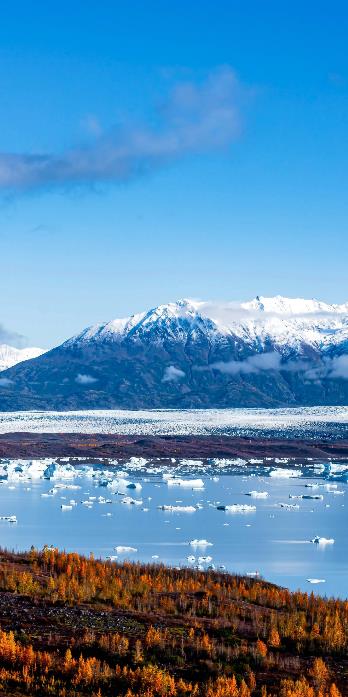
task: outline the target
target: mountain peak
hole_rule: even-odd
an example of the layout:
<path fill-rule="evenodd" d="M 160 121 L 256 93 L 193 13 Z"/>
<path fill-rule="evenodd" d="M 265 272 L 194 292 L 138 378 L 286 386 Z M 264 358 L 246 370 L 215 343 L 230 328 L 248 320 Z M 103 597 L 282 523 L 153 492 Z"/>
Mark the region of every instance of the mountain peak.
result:
<path fill-rule="evenodd" d="M 43 349 L 32 347 L 20 349 L 10 346 L 6 344 L 0 344 L 0 372 L 5 370 L 23 361 L 38 357 L 44 353 Z"/>
<path fill-rule="evenodd" d="M 242 303 L 241 307 L 244 309 L 283 315 L 305 315 L 323 313 L 340 313 L 348 311 L 348 303 L 343 305 L 331 304 L 326 303 L 313 298 L 312 299 L 296 298 L 290 298 L 279 295 L 271 297 L 258 296 L 250 302 Z"/>

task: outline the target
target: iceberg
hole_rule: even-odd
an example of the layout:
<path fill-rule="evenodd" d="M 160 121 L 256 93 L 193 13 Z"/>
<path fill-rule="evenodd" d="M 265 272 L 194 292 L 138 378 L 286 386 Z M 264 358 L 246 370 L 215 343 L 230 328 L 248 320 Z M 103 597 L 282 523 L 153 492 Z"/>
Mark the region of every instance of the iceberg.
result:
<path fill-rule="evenodd" d="M 189 544 L 194 547 L 202 547 L 213 546 L 213 543 L 210 542 L 205 539 L 194 539 L 190 541 Z"/>
<path fill-rule="evenodd" d="M 302 472 L 297 470 L 291 469 L 276 468 L 270 471 L 269 476 L 273 478 L 296 478 L 301 477 L 303 473 Z"/>
<path fill-rule="evenodd" d="M 184 506 L 176 505 L 178 506 L 171 505 L 167 505 L 163 504 L 158 506 L 158 509 L 165 511 L 176 512 L 196 512 L 197 509 L 193 506 Z"/>
<path fill-rule="evenodd" d="M 203 489 L 204 487 L 204 483 L 202 479 L 198 479 L 186 480 L 178 478 L 171 478 L 166 480 L 168 486 L 180 486 L 184 488 L 199 489 Z"/>
<path fill-rule="evenodd" d="M 251 498 L 258 499 L 264 499 L 268 498 L 269 495 L 268 492 L 264 491 L 256 491 L 255 490 L 248 492 L 246 495 L 250 496 Z"/>
<path fill-rule="evenodd" d="M 223 505 L 223 504 L 217 506 L 217 510 L 220 510 L 225 511 L 231 513 L 248 513 L 256 511 L 256 506 L 254 505 L 241 504 Z"/>

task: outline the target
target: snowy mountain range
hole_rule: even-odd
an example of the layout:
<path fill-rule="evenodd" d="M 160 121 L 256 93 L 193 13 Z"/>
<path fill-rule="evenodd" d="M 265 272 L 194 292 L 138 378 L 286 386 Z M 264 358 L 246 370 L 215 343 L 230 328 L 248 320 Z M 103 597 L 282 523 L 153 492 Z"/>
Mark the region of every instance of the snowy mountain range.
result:
<path fill-rule="evenodd" d="M 20 349 L 10 346 L 6 344 L 0 344 L 0 372 L 5 370 L 23 361 L 29 360 L 37 357 L 43 354 L 44 350 L 34 347 Z"/>
<path fill-rule="evenodd" d="M 214 303 L 191 300 L 184 300 L 159 306 L 149 311 L 87 328 L 58 347 L 24 363 L 20 363 L 2 373 L 0 380 L 1 409 L 147 408 L 258 407 L 333 404 L 348 404 L 348 304 L 332 305 L 315 300 L 293 299 L 277 296 L 272 298 L 260 297 L 245 303 Z"/>

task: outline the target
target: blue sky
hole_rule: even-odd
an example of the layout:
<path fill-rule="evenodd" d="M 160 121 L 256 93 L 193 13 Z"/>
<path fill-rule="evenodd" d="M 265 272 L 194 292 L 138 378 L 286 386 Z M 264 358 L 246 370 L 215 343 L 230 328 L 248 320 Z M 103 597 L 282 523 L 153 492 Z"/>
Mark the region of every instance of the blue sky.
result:
<path fill-rule="evenodd" d="M 17 331 L 31 344 L 50 347 L 92 323 L 122 316 L 182 297 L 236 300 L 275 294 L 314 297 L 333 302 L 347 301 L 348 216 L 347 137 L 348 109 L 348 9 L 345 2 L 217 1 L 125 1 L 14 2 L 2 9 L 0 28 L 0 318 L 2 340 Z"/>

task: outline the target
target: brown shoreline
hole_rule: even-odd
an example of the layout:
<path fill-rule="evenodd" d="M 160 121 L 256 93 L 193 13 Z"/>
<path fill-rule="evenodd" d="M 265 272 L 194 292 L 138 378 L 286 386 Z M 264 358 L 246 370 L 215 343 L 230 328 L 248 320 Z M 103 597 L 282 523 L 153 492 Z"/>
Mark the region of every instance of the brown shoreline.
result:
<path fill-rule="evenodd" d="M 348 459 L 348 439 L 333 440 L 329 439 L 281 439 L 222 436 L 161 436 L 109 434 L 45 433 L 32 433 L 18 432 L 16 433 L 0 434 L 0 458 L 74 457 L 81 456 L 85 457 L 126 458 L 132 456 L 143 456 L 149 458 L 162 457 L 166 458 L 175 457 L 205 458 L 216 457 L 269 458 L 284 457 L 299 459 L 304 458 L 323 458 Z"/>

